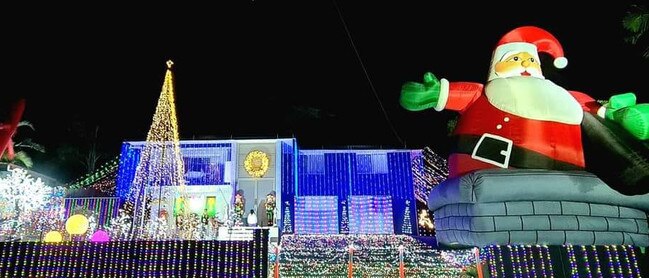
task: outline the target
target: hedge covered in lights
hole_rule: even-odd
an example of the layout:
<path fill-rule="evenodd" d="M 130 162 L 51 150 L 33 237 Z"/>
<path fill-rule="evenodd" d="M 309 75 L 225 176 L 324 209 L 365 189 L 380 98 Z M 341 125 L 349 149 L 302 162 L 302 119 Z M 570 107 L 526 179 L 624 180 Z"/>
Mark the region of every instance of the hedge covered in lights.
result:
<path fill-rule="evenodd" d="M 399 247 L 403 245 L 403 262 L 405 270 L 405 277 L 441 277 L 456 278 L 461 276 L 463 269 L 475 263 L 476 259 L 473 249 L 449 250 L 438 250 L 414 237 L 403 235 L 283 235 L 279 261 L 281 277 L 312 277 L 316 278 L 329 277 L 347 277 L 349 269 L 349 247 L 353 245 L 353 277 L 359 277 L 386 278 L 399 277 L 399 268 L 400 262 Z"/>

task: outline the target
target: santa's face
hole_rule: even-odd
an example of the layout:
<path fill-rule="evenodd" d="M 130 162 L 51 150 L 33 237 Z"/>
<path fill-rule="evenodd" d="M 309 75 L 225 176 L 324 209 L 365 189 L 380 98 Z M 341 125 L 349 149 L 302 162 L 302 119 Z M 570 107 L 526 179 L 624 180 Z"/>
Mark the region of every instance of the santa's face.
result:
<path fill-rule="evenodd" d="M 514 53 L 509 53 L 503 56 L 501 60 L 494 65 L 494 72 L 496 76 L 501 78 L 519 76 L 529 76 L 539 78 L 543 78 L 542 71 L 538 59 L 533 55 L 527 52 L 518 52 Z"/>

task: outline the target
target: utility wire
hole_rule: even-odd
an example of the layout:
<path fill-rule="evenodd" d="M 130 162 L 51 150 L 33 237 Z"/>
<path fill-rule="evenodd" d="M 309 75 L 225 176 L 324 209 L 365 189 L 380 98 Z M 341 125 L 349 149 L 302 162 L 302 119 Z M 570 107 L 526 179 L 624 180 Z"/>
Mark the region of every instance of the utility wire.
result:
<path fill-rule="evenodd" d="M 332 0 L 336 10 L 342 23 L 347 36 L 357 58 L 367 79 L 371 89 L 387 122 L 392 131 L 394 135 L 401 145 L 405 145 L 392 123 L 378 95 L 370 77 L 366 68 L 364 64 L 356 47 L 350 32 L 339 7 L 336 0 Z"/>

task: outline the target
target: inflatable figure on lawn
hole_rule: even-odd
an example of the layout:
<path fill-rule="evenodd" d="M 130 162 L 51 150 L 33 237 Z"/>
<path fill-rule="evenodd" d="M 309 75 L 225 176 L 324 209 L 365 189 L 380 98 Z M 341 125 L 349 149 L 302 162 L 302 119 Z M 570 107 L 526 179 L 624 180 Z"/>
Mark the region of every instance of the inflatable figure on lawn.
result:
<path fill-rule="evenodd" d="M 432 108 L 438 111 L 446 109 L 460 112 L 460 117 L 453 134 L 456 144 L 448 160 L 450 174 L 448 180 L 433 189 L 429 198 L 429 208 L 435 212 L 438 239 L 441 243 L 470 245 L 519 243 L 524 244 L 649 244 L 649 231 L 645 211 L 649 211 L 649 169 L 647 141 L 649 137 L 649 104 L 637 104 L 634 93 L 616 94 L 603 106 L 585 93 L 567 90 L 545 78 L 541 69 L 539 52 L 551 55 L 556 68 L 568 66 L 561 45 L 553 35 L 539 27 L 525 26 L 513 30 L 503 36 L 494 51 L 486 85 L 473 82 L 452 82 L 429 73 L 424 74 L 423 83 L 408 82 L 402 86 L 400 105 L 409 110 L 416 111 Z M 595 149 L 612 163 L 619 161 L 615 167 L 626 167 L 611 177 L 587 167 L 584 145 L 600 144 Z M 637 226 L 632 230 L 610 227 L 609 221 L 629 222 Z M 630 213 L 626 217 L 619 213 L 621 209 Z M 575 205 L 575 210 L 563 209 Z M 471 223 L 466 225 L 467 216 Z"/>
<path fill-rule="evenodd" d="M 13 147 L 12 137 L 15 133 L 25 108 L 25 99 L 21 99 L 17 101 L 12 103 L 10 108 L 8 112 L 7 119 L 0 118 L 0 159 L 4 154 L 6 150 L 7 153 L 7 159 L 12 160 L 15 154 Z"/>

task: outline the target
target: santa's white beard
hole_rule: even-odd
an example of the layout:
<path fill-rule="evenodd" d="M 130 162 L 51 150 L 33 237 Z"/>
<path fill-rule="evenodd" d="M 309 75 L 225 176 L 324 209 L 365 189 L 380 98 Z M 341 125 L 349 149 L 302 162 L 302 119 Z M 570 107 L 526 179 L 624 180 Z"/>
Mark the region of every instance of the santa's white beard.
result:
<path fill-rule="evenodd" d="M 569 92 L 549 80 L 530 77 L 516 76 L 518 77 L 497 78 L 490 81 L 485 88 L 485 93 L 490 103 L 499 109 L 520 117 L 537 120 L 551 121 L 569 124 L 580 124 L 583 118 L 583 110 L 581 106 Z"/>

